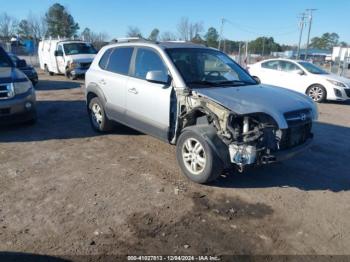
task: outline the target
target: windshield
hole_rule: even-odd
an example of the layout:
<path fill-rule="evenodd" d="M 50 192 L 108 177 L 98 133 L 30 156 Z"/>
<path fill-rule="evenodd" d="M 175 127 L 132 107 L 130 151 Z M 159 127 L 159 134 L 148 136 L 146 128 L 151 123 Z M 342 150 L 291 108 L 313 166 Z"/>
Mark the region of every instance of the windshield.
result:
<path fill-rule="evenodd" d="M 316 66 L 315 65 L 308 62 L 297 62 L 301 65 L 309 72 L 313 74 L 327 74 L 329 73 L 320 68 Z"/>
<path fill-rule="evenodd" d="M 166 50 L 175 65 L 181 74 L 184 80 L 188 86 L 217 86 L 248 85 L 257 84 L 257 82 L 242 68 L 226 55 L 219 51 L 201 48 L 175 48 Z"/>
<path fill-rule="evenodd" d="M 84 43 L 68 43 L 70 44 L 65 44 L 63 45 L 64 51 L 66 55 L 87 54 L 96 54 L 97 52 L 94 47 L 90 44 Z"/>

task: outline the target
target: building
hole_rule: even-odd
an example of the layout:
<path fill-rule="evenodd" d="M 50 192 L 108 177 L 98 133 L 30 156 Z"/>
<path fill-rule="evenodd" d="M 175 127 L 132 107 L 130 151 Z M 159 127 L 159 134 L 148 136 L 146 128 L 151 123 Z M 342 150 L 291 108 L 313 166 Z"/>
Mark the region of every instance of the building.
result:
<path fill-rule="evenodd" d="M 333 47 L 332 58 L 333 61 L 339 61 L 343 62 L 345 58 L 347 58 L 346 60 L 350 62 L 350 47 L 343 47 L 337 46 L 339 47 Z"/>

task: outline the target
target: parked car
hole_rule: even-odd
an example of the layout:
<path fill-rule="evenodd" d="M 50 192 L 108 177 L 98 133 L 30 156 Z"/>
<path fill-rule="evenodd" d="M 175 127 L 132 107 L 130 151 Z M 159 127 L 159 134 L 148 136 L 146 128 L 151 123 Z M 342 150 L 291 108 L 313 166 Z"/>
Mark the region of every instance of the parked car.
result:
<path fill-rule="evenodd" d="M 26 122 L 33 123 L 37 120 L 36 109 L 36 100 L 34 88 L 31 82 L 23 72 L 16 68 L 13 62 L 6 52 L 0 47 L 0 125 L 18 122 Z"/>
<path fill-rule="evenodd" d="M 168 42 L 159 43 L 143 42 L 130 42 L 110 45 L 102 48 L 94 60 L 86 75 L 85 86 L 87 109 L 93 129 L 100 132 L 109 131 L 113 126 L 113 121 L 118 122 L 160 139 L 176 146 L 177 160 L 184 174 L 195 182 L 204 183 L 214 180 L 219 176 L 222 170 L 236 166 L 240 172 L 248 165 L 258 165 L 270 163 L 290 157 L 308 147 L 312 140 L 312 122 L 318 118 L 317 109 L 313 101 L 306 96 L 293 91 L 259 84 L 241 67 L 225 54 L 217 50 L 193 44 Z"/>
<path fill-rule="evenodd" d="M 27 64 L 26 61 L 27 60 L 21 59 L 19 57 L 12 53 L 8 53 L 8 54 L 16 67 L 22 71 L 31 81 L 34 86 L 38 83 L 38 75 L 36 71 L 33 66 Z"/>
<path fill-rule="evenodd" d="M 44 40 L 39 42 L 38 51 L 39 60 L 40 64 L 40 68 L 51 75 L 56 74 L 64 74 L 67 78 L 71 79 L 75 79 L 81 76 L 84 76 L 97 52 L 93 46 L 89 43 L 81 41 L 59 40 Z"/>
<path fill-rule="evenodd" d="M 290 89 L 307 95 L 312 98 L 316 102 L 323 102 L 327 100 L 344 101 L 350 98 L 350 79 L 345 78 L 331 73 L 329 73 L 313 64 L 309 62 L 299 60 L 279 59 L 268 59 L 249 66 L 248 71 L 254 78 L 262 83 Z"/>

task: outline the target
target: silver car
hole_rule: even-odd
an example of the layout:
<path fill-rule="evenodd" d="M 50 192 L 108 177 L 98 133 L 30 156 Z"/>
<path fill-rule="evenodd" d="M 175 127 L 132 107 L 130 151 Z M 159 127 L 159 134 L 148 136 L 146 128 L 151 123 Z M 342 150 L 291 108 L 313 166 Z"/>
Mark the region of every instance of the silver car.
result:
<path fill-rule="evenodd" d="M 259 84 L 242 68 L 224 53 L 214 49 L 189 43 L 173 42 L 156 43 L 144 41 L 136 41 L 113 44 L 106 46 L 100 50 L 87 73 L 85 87 L 87 107 L 93 129 L 100 132 L 109 131 L 113 126 L 113 120 L 165 141 L 176 146 L 178 162 L 185 176 L 198 183 L 207 183 L 217 178 L 223 170 L 235 167 L 242 172 L 246 166 L 267 164 L 290 157 L 303 150 L 309 145 L 312 139 L 312 122 L 318 118 L 317 108 L 312 100 L 306 96 L 290 90 Z"/>

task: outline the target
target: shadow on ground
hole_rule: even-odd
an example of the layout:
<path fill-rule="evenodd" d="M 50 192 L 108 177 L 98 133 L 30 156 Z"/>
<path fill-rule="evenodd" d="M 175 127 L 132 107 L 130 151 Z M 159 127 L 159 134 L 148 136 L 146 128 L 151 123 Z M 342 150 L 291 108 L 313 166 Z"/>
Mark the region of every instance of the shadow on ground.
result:
<path fill-rule="evenodd" d="M 35 87 L 36 90 L 41 91 L 60 90 L 72 89 L 81 87 L 82 83 L 77 81 L 64 81 L 46 80 L 39 80 L 39 81 Z"/>
<path fill-rule="evenodd" d="M 229 188 L 258 188 L 281 187 L 295 187 L 304 190 L 329 190 L 335 192 L 350 190 L 350 165 L 346 162 L 350 153 L 350 128 L 323 123 L 315 123 L 314 128 L 315 138 L 312 148 L 289 160 L 271 165 L 248 170 L 243 174 L 232 173 L 225 178 L 220 178 L 210 186 Z"/>
<path fill-rule="evenodd" d="M 24 124 L 20 124 L 9 126 L 4 126 L 0 127 L 0 142 L 25 142 L 42 141 L 56 139 L 64 139 L 85 138 L 103 135 L 101 133 L 97 133 L 92 129 L 86 109 L 85 101 L 79 100 L 75 100 L 73 101 L 37 101 L 38 120 L 36 124 L 32 125 Z M 122 125 L 118 125 L 112 133 L 118 135 L 138 135 L 141 133 Z"/>

